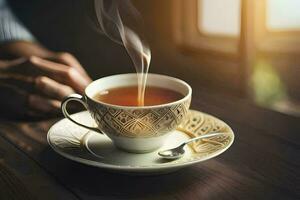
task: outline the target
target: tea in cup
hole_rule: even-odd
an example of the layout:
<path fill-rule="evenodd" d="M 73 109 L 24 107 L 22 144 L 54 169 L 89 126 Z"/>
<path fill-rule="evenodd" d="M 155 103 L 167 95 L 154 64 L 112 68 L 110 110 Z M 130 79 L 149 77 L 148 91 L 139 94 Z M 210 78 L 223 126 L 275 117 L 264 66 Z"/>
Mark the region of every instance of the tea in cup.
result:
<path fill-rule="evenodd" d="M 147 86 L 144 99 L 144 105 L 140 106 L 137 99 L 137 74 L 133 73 L 131 74 L 123 74 L 110 76 L 98 79 L 89 84 L 86 88 L 83 96 L 78 94 L 72 94 L 65 98 L 61 107 L 64 116 L 78 125 L 108 136 L 112 141 L 115 146 L 128 152 L 141 153 L 151 152 L 161 147 L 171 132 L 176 129 L 184 119 L 190 106 L 192 91 L 191 87 L 185 82 L 179 79 L 163 75 L 151 74 L 147 74 Z M 78 101 L 83 104 L 97 124 L 97 127 L 90 127 L 72 119 L 67 110 L 66 105 L 71 101 Z"/>

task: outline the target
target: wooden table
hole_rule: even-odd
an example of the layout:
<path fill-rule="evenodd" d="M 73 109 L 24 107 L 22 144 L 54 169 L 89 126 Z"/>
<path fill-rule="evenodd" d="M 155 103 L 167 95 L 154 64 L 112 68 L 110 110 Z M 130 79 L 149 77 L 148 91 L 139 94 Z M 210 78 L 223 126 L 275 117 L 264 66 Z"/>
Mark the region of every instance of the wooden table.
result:
<path fill-rule="evenodd" d="M 194 91 L 192 108 L 215 115 L 228 123 L 234 129 L 236 137 L 233 146 L 223 154 L 218 157 L 171 174 L 156 176 L 140 177 L 109 173 L 98 168 L 83 165 L 66 159 L 55 153 L 46 142 L 47 129 L 59 119 L 52 119 L 34 122 L 0 121 L 0 199 L 61 199 L 65 200 L 74 199 L 182 199 L 292 199 L 300 199 L 300 142 L 299 138 L 300 132 L 300 122 L 299 118 L 289 116 L 255 106 L 246 100 L 224 95 L 208 93 L 204 90 Z"/>

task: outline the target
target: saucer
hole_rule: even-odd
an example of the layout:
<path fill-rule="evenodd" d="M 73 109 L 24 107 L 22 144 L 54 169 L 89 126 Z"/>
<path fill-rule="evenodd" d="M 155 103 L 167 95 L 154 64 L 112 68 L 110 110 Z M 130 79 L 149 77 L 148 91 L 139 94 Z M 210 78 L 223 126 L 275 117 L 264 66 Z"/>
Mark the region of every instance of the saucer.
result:
<path fill-rule="evenodd" d="M 158 150 L 153 152 L 142 154 L 127 153 L 127 152 L 117 149 L 112 142 L 107 136 L 94 132 L 78 126 L 67 119 L 63 119 L 54 124 L 49 130 L 47 137 L 49 145 L 59 154 L 74 161 L 112 171 L 123 173 L 129 173 L 146 175 L 149 174 L 159 174 L 171 172 L 212 158 L 218 156 L 229 148 L 233 142 L 234 138 L 234 134 L 232 130 L 225 122 L 210 115 L 197 111 L 189 110 L 188 116 L 178 129 L 172 132 L 163 146 Z M 224 132 L 226 134 L 199 141 L 185 147 L 186 153 L 181 159 L 171 161 L 163 159 L 158 155 L 158 151 L 174 147 L 192 137 L 212 132 Z M 93 120 L 88 112 L 84 111 L 72 115 L 73 118 L 86 124 L 95 125 Z"/>

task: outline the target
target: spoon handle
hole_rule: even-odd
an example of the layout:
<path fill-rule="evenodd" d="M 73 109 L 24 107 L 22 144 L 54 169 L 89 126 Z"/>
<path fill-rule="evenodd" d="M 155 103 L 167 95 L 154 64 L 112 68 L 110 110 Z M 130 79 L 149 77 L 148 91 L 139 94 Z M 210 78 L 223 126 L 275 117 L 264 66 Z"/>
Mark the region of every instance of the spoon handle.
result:
<path fill-rule="evenodd" d="M 206 138 L 215 136 L 225 134 L 220 132 L 214 132 L 216 133 L 211 133 L 202 135 L 194 138 L 190 139 L 183 143 L 183 145 L 185 145 L 192 142 L 197 140 Z"/>

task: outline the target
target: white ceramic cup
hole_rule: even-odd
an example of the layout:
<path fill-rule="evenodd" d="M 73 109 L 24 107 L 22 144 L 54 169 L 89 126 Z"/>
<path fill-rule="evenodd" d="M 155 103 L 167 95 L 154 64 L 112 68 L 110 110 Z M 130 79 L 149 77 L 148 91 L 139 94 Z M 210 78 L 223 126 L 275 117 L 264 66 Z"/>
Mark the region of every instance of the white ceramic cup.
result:
<path fill-rule="evenodd" d="M 186 115 L 190 106 L 192 90 L 190 86 L 185 82 L 179 79 L 167 76 L 155 74 L 148 74 L 147 81 L 147 86 L 154 86 L 173 90 L 182 94 L 183 98 L 177 101 L 159 105 L 149 106 L 126 106 L 114 105 L 99 101 L 94 99 L 94 96 L 101 91 L 120 87 L 133 86 L 137 85 L 137 74 L 122 74 L 105 77 L 94 81 L 86 87 L 84 95 L 72 94 L 65 98 L 62 104 L 61 109 L 65 117 L 78 125 L 100 133 L 106 134 L 113 142 L 117 147 L 130 152 L 139 153 L 144 153 L 153 151 L 162 146 L 165 140 L 172 131 L 182 122 Z M 99 127 L 90 127 L 73 120 L 67 111 L 66 106 L 69 101 L 80 101 L 90 113 L 98 126 Z"/>

